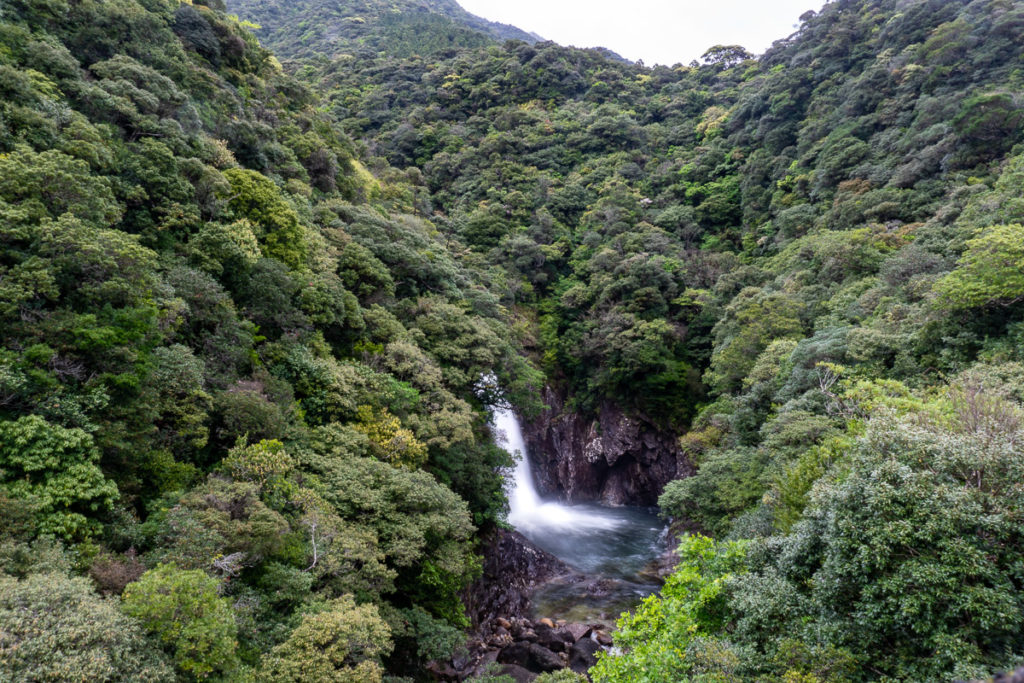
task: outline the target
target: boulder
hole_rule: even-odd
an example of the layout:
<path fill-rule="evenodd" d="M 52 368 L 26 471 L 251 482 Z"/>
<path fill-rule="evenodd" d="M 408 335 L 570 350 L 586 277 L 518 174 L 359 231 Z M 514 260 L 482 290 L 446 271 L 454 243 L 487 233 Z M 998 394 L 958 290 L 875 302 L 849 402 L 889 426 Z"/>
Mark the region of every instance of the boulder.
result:
<path fill-rule="evenodd" d="M 487 640 L 487 644 L 488 646 L 501 649 L 513 643 L 513 637 L 506 631 L 499 628 L 499 630 L 491 635 Z"/>
<path fill-rule="evenodd" d="M 575 640 L 569 632 L 563 629 L 555 629 L 539 623 L 536 631 L 538 644 L 555 652 L 566 652 L 568 648 Z"/>
<path fill-rule="evenodd" d="M 569 623 L 565 625 L 564 630 L 573 636 L 573 642 L 578 641 L 582 638 L 589 636 L 591 632 L 591 628 L 585 624 L 575 623 Z"/>
<path fill-rule="evenodd" d="M 554 652 L 538 644 L 534 643 L 529 645 L 530 661 L 531 664 L 530 669 L 541 673 L 559 670 L 565 667 L 565 662 Z"/>
<path fill-rule="evenodd" d="M 496 662 L 500 651 L 496 649 L 486 649 L 475 662 L 473 668 L 467 672 L 467 676 L 472 677 L 485 675 L 489 667 Z M 465 678 L 466 676 L 461 677 Z"/>
<path fill-rule="evenodd" d="M 509 676 L 517 683 L 530 683 L 537 678 L 537 674 L 517 665 L 512 664 L 508 664 L 499 669 L 499 674 Z"/>
<path fill-rule="evenodd" d="M 583 638 L 571 646 L 569 650 L 569 668 L 578 673 L 585 673 L 598 662 L 595 655 L 601 648 L 597 642 L 589 638 Z"/>
<path fill-rule="evenodd" d="M 525 641 L 517 641 L 503 648 L 497 658 L 498 663 L 515 665 L 525 669 L 529 667 L 531 658 L 530 649 L 531 644 Z"/>

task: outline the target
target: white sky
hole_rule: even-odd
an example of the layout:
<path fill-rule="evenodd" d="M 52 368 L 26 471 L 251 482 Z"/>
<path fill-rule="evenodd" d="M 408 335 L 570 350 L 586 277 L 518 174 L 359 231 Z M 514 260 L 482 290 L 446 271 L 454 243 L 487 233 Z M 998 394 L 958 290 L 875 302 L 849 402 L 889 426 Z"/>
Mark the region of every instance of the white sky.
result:
<path fill-rule="evenodd" d="M 647 65 L 689 63 L 715 44 L 738 44 L 759 55 L 776 40 L 791 35 L 800 15 L 809 9 L 820 10 L 824 0 L 458 0 L 465 9 L 487 19 L 513 25 L 564 45 L 583 47 L 608 47 L 630 60 L 642 59 Z"/>

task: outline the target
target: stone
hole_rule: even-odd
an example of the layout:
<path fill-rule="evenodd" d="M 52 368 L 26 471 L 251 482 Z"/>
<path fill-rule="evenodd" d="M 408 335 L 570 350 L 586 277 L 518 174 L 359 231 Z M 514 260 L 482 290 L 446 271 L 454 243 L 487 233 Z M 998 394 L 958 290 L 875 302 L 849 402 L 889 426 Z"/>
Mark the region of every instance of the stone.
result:
<path fill-rule="evenodd" d="M 564 630 L 571 634 L 574 642 L 590 635 L 591 631 L 590 627 L 584 624 L 576 623 L 569 623 L 565 625 Z"/>
<path fill-rule="evenodd" d="M 683 453 L 678 443 L 678 434 L 661 430 L 646 416 L 633 414 L 627 416 L 621 407 L 605 402 L 598 407 L 597 418 L 585 417 L 567 408 L 564 394 L 546 386 L 541 397 L 548 407 L 536 418 L 523 424 L 524 437 L 541 493 L 562 498 L 570 502 L 601 502 L 611 505 L 654 505 L 667 482 L 692 475 L 696 468 Z"/>
<path fill-rule="evenodd" d="M 554 622 L 549 618 L 542 618 L 536 623 L 547 627 L 553 629 L 555 626 Z"/>
<path fill-rule="evenodd" d="M 531 657 L 530 650 L 530 643 L 523 641 L 517 641 L 502 649 L 497 658 L 498 663 L 515 665 L 525 669 L 529 666 Z"/>
<path fill-rule="evenodd" d="M 594 632 L 594 639 L 601 645 L 606 647 L 610 647 L 613 643 L 613 638 L 608 632 L 599 630 Z"/>
<path fill-rule="evenodd" d="M 536 643 L 531 643 L 529 649 L 531 664 L 530 669 L 542 673 L 554 671 L 564 668 L 565 664 L 561 658 L 555 653 L 548 649 Z"/>
<path fill-rule="evenodd" d="M 539 638 L 536 632 L 530 629 L 526 629 L 521 632 L 519 639 L 531 642 L 536 642 Z"/>
<path fill-rule="evenodd" d="M 517 665 L 511 664 L 507 664 L 498 671 L 500 675 L 510 676 L 516 683 L 530 683 L 537 678 L 537 674 Z"/>
<path fill-rule="evenodd" d="M 570 633 L 562 629 L 557 630 L 539 623 L 536 630 L 538 644 L 555 652 L 564 652 L 568 650 L 568 646 L 575 641 Z"/>
<path fill-rule="evenodd" d="M 496 649 L 488 649 L 483 652 L 475 662 L 473 668 L 469 673 L 470 676 L 480 676 L 485 674 L 490 665 L 496 663 L 500 651 Z"/>
<path fill-rule="evenodd" d="M 554 635 L 566 644 L 566 649 L 578 639 L 573 634 L 573 633 L 566 628 L 558 628 L 554 630 Z"/>
<path fill-rule="evenodd" d="M 426 670 L 430 673 L 434 680 L 445 681 L 458 681 L 458 673 L 455 668 L 448 664 L 444 664 L 437 662 L 431 662 L 426 665 Z"/>
<path fill-rule="evenodd" d="M 584 638 L 573 644 L 569 651 L 569 668 L 578 673 L 585 673 L 593 666 L 597 663 L 596 654 L 601 648 L 599 644 L 590 638 Z"/>
<path fill-rule="evenodd" d="M 606 596 L 616 589 L 617 585 L 616 580 L 608 578 L 598 578 L 590 582 L 587 586 L 587 591 L 590 595 L 599 596 Z"/>
<path fill-rule="evenodd" d="M 528 614 L 531 608 L 530 597 L 534 586 L 556 577 L 572 574 L 573 570 L 556 557 L 537 547 L 518 532 L 504 529 L 497 529 L 484 539 L 482 575 L 462 595 L 473 624 L 478 627 L 489 622 L 498 624 L 515 634 L 513 627 L 523 615 Z"/>
<path fill-rule="evenodd" d="M 512 637 L 508 632 L 501 629 L 502 632 L 493 634 L 487 641 L 487 643 L 490 647 L 503 648 L 513 643 Z"/>

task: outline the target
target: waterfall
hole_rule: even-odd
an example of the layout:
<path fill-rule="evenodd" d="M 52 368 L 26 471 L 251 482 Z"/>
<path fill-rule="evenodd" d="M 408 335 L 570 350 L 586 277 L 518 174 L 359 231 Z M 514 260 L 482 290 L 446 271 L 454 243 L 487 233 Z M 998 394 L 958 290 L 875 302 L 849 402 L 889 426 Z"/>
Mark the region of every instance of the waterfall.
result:
<path fill-rule="evenodd" d="M 496 409 L 491 423 L 497 442 L 516 458 L 516 466 L 506 482 L 509 504 L 508 522 L 541 549 L 553 554 L 575 570 L 591 578 L 581 582 L 579 575 L 552 581 L 538 588 L 532 597 L 537 614 L 546 616 L 559 615 L 581 622 L 612 619 L 615 615 L 632 608 L 642 599 L 658 589 L 660 581 L 648 571 L 650 563 L 665 552 L 664 524 L 652 511 L 633 508 L 607 508 L 594 503 L 573 505 L 543 500 L 536 489 L 519 421 L 510 409 Z M 600 590 L 594 590 L 596 578 L 600 579 Z"/>
<path fill-rule="evenodd" d="M 603 514 L 592 506 L 576 507 L 553 502 L 542 501 L 535 487 L 530 464 L 519 422 L 511 409 L 502 408 L 495 411 L 493 426 L 500 444 L 518 460 L 511 482 L 507 482 L 509 503 L 508 522 L 518 530 L 531 538 L 550 532 L 585 532 L 591 530 L 614 529 L 622 523 L 614 514 Z"/>

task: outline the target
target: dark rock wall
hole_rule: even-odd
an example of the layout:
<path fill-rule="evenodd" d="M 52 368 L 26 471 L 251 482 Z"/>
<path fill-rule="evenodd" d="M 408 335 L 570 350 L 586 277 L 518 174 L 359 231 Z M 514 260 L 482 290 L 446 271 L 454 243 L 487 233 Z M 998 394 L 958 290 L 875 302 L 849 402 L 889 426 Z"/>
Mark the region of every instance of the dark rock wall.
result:
<path fill-rule="evenodd" d="M 467 589 L 463 599 L 475 627 L 496 618 L 526 617 L 530 611 L 530 595 L 537 586 L 552 578 L 572 573 L 571 569 L 555 556 L 537 547 L 518 532 L 499 528 L 494 530 L 486 537 L 482 548 L 483 560 L 482 576 Z"/>
<path fill-rule="evenodd" d="M 586 419 L 571 411 L 565 411 L 565 398 L 550 388 L 545 388 L 543 399 L 548 408 L 536 419 L 523 424 L 523 434 L 541 495 L 557 496 L 569 502 L 599 502 L 609 505 L 655 505 L 666 483 L 674 479 L 693 475 L 694 467 L 681 452 L 676 435 L 661 431 L 641 416 L 627 416 L 619 407 L 603 403 L 596 419 Z"/>

